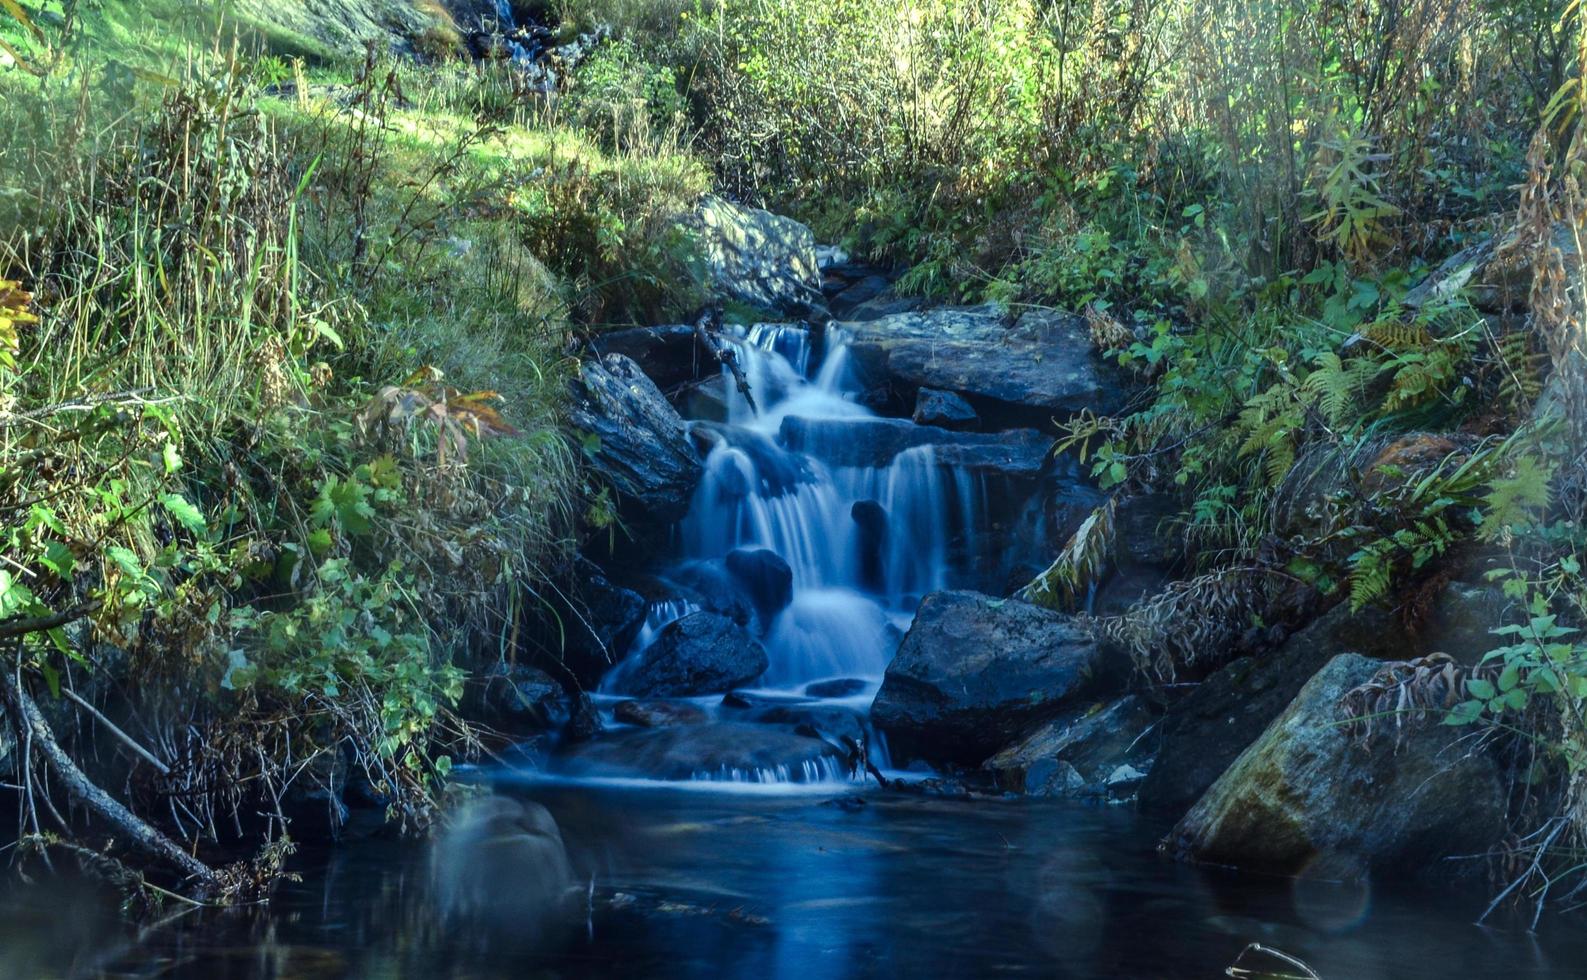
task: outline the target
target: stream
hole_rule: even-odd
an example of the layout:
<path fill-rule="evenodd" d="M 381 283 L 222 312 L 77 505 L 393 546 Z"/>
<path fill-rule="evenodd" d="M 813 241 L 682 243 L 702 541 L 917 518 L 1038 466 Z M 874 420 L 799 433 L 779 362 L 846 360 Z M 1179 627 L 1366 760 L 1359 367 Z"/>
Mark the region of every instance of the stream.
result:
<path fill-rule="evenodd" d="M 1167 826 L 1124 805 L 1040 799 L 941 798 L 882 789 L 862 764 L 829 752 L 783 758 L 788 740 L 817 747 L 847 717 L 874 772 L 915 781 L 930 771 L 894 758 L 868 723 L 868 706 L 923 594 L 945 588 L 981 588 L 1001 595 L 1023 559 L 1044 552 L 1037 501 L 1054 474 L 1022 482 L 979 463 L 996 443 L 945 455 L 908 423 L 881 419 L 858 401 L 841 329 L 815 343 L 801 327 L 741 327 L 730 339 L 754 403 L 725 374 L 694 410 L 696 433 L 709 442 L 703 481 L 655 576 L 689 588 L 653 599 L 626 661 L 607 676 L 596 699 L 608 732 L 571 754 L 526 745 L 518 759 L 460 771 L 485 793 L 430 845 L 360 834 L 338 848 L 299 853 L 300 880 L 284 883 L 269 905 L 222 911 L 175 906 L 130 925 L 104 889 L 62 878 L 0 892 L 0 978 L 76 976 L 191 978 L 743 976 L 752 977 L 987 976 L 1203 978 L 1220 976 L 1255 942 L 1301 959 L 1326 979 L 1575 976 L 1587 965 L 1587 936 L 1567 928 L 1474 927 L 1483 889 L 1434 890 L 1242 875 L 1170 862 L 1154 852 Z M 664 631 L 722 583 L 732 556 L 765 549 L 785 561 L 791 583 L 745 596 L 770 666 L 733 706 L 719 693 L 672 699 L 700 716 L 687 727 L 637 727 L 617 719 L 625 685 Z M 802 734 L 746 749 L 770 707 L 799 714 Z"/>

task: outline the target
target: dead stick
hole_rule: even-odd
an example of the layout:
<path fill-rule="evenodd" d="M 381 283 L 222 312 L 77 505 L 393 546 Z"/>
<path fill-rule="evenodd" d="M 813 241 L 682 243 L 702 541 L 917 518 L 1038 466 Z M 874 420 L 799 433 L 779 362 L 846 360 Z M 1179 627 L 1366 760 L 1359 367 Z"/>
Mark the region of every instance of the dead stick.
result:
<path fill-rule="evenodd" d="M 223 889 L 216 871 L 186 852 L 168 837 L 144 821 L 86 777 L 69 755 L 57 742 L 50 726 L 33 700 L 9 671 L 0 671 L 0 690 L 33 741 L 36 748 L 55 770 L 58 778 L 71 796 L 122 834 L 138 849 L 150 857 L 169 864 L 200 884 L 206 892 L 217 893 Z"/>

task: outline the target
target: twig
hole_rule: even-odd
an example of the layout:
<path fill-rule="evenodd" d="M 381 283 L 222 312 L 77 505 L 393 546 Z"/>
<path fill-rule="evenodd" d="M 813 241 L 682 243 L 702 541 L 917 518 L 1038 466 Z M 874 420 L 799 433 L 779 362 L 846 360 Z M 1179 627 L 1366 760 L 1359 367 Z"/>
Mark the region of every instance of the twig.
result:
<path fill-rule="evenodd" d="M 727 367 L 734 379 L 737 388 L 744 397 L 752 412 L 759 414 L 751 389 L 734 352 L 720 343 L 715 336 L 715 332 L 719 329 L 720 311 L 713 306 L 703 312 L 694 325 L 695 334 L 700 344 L 721 364 Z"/>
<path fill-rule="evenodd" d="M 160 760 L 91 704 L 69 688 L 62 688 L 61 694 L 76 704 L 87 712 L 133 751 L 164 775 L 170 775 L 170 768 Z"/>

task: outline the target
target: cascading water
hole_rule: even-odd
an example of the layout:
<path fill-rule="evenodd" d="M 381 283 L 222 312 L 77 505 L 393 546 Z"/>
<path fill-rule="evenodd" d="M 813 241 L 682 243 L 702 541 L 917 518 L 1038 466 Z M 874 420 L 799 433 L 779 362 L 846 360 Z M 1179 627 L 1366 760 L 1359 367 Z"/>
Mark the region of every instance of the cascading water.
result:
<path fill-rule="evenodd" d="M 768 550 L 787 563 L 792 593 L 769 614 L 757 614 L 754 624 L 770 665 L 748 696 L 805 710 L 835 711 L 857 720 L 872 765 L 887 767 L 885 744 L 867 724 L 868 706 L 921 598 L 930 591 L 976 584 L 964 551 L 952 543 L 982 537 L 989 524 L 987 488 L 978 473 L 946 462 L 932 445 L 908 437 L 899 443 L 873 444 L 879 425 L 894 433 L 910 424 L 881 418 L 857 401 L 861 388 L 852 372 L 847 340 L 835 326 L 826 333 L 824 354 L 817 352 L 810 330 L 801 325 L 773 324 L 734 329 L 725 339 L 744 378 L 747 396 L 727 367 L 711 417 L 691 423 L 711 445 L 694 499 L 675 536 L 675 551 L 661 578 L 681 582 L 720 581 L 734 554 Z M 858 764 L 827 758 L 754 768 L 707 767 L 692 772 L 691 781 L 737 784 L 806 783 L 848 779 Z M 681 598 L 654 599 L 624 661 L 603 680 L 601 702 L 612 721 L 628 676 L 670 624 L 703 608 L 701 603 Z M 691 699 L 705 717 L 732 726 L 744 716 L 719 705 L 720 695 Z M 813 683 L 832 682 L 819 700 L 809 698 Z M 641 735 L 617 723 L 619 739 Z M 789 426 L 802 429 L 797 441 L 787 437 Z M 702 728 L 696 738 L 713 737 Z"/>

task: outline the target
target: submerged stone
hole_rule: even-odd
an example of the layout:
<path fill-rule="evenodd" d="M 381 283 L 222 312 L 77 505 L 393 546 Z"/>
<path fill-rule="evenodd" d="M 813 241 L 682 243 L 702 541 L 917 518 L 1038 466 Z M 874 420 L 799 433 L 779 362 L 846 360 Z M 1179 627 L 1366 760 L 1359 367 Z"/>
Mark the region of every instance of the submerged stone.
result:
<path fill-rule="evenodd" d="M 697 705 L 686 702 L 665 700 L 631 700 L 618 703 L 613 710 L 614 718 L 619 722 L 640 727 L 657 728 L 681 725 L 697 725 L 706 723 L 708 717 L 705 711 Z"/>
<path fill-rule="evenodd" d="M 1030 795 L 1073 795 L 1091 785 L 1103 783 L 1123 764 L 1149 759 L 1154 742 L 1144 737 L 1156 719 L 1149 705 L 1137 695 L 1127 695 L 1119 700 L 1046 722 L 1019 742 L 1000 751 L 984 763 L 1003 790 Z M 1068 775 L 1071 771 L 1078 777 L 1078 783 Z"/>
<path fill-rule="evenodd" d="M 846 777 L 849 768 L 840 750 L 822 739 L 801 735 L 782 727 L 738 722 L 718 722 L 701 725 L 610 732 L 599 739 L 572 748 L 552 763 L 559 772 L 571 775 L 670 780 L 708 779 L 743 782 L 807 782 Z"/>

